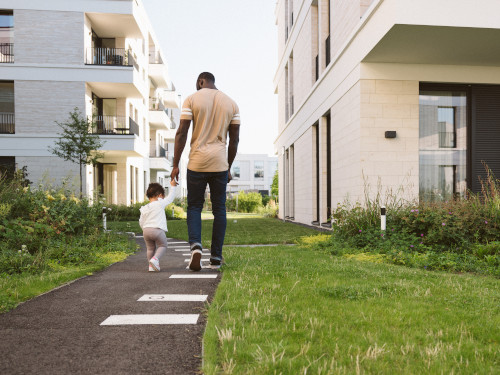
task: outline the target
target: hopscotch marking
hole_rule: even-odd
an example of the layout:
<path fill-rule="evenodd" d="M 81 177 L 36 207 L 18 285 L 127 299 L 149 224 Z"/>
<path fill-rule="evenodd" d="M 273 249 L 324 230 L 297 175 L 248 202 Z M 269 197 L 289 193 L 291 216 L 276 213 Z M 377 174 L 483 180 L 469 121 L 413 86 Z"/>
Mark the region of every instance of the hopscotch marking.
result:
<path fill-rule="evenodd" d="M 174 302 L 203 302 L 207 300 L 208 296 L 209 295 L 182 294 L 145 294 L 136 301 L 151 301 Z"/>
<path fill-rule="evenodd" d="M 174 251 L 181 252 L 185 252 L 188 250 L 186 249 L 177 248 L 173 250 L 176 250 Z M 208 252 L 208 249 L 203 249 L 203 251 Z"/>
<path fill-rule="evenodd" d="M 191 255 L 191 253 L 183 253 L 185 254 L 180 254 L 182 255 L 190 257 Z M 210 255 L 210 253 L 202 253 L 202 255 Z"/>
<path fill-rule="evenodd" d="M 174 274 L 169 277 L 169 278 L 178 279 L 184 279 L 182 278 L 189 279 L 202 279 L 206 278 L 209 279 L 213 278 L 217 278 L 217 274 Z"/>
<path fill-rule="evenodd" d="M 200 259 L 201 262 L 208 262 L 211 260 L 209 259 Z M 185 259 L 184 263 L 185 262 L 190 262 L 190 259 Z"/>
<path fill-rule="evenodd" d="M 158 325 L 181 324 L 197 324 L 199 314 L 139 314 L 137 315 L 112 315 L 100 324 L 101 326 L 110 325 Z"/>

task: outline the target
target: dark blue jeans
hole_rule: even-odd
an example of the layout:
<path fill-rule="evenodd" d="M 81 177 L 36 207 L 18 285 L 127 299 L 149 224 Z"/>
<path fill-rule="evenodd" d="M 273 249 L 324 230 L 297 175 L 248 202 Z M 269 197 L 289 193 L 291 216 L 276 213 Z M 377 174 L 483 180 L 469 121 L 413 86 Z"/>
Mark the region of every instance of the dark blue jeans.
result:
<path fill-rule="evenodd" d="M 188 200 L 187 217 L 188 232 L 190 244 L 197 243 L 201 243 L 201 213 L 204 203 L 205 192 L 207 183 L 210 189 L 210 197 L 212 204 L 212 211 L 214 216 L 214 220 L 212 233 L 211 256 L 221 260 L 222 256 L 222 251 L 227 223 L 225 201 L 226 203 L 226 189 L 228 177 L 228 171 L 218 172 L 196 172 L 187 169 L 187 188 L 188 192 L 187 196 Z"/>

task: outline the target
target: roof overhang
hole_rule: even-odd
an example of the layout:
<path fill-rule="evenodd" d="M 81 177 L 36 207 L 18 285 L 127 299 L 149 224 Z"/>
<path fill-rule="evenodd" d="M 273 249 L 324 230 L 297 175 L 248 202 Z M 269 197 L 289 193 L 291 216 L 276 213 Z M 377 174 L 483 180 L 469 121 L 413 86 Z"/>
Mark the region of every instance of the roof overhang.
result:
<path fill-rule="evenodd" d="M 364 58 L 362 62 L 380 63 L 423 64 L 452 65 L 488 66 L 500 66 L 500 29 L 438 26 L 413 25 L 395 24 Z"/>

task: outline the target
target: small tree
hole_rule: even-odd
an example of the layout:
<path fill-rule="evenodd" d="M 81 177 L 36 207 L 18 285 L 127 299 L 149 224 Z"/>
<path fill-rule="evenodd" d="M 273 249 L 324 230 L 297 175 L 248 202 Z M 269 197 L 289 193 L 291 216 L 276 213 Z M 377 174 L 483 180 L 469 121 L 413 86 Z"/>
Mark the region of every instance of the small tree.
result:
<path fill-rule="evenodd" d="M 55 143 L 55 147 L 49 147 L 51 153 L 63 159 L 79 164 L 80 170 L 80 197 L 83 193 L 82 170 L 84 165 L 95 165 L 99 159 L 103 157 L 103 153 L 97 151 L 104 143 L 99 136 L 90 132 L 95 125 L 92 121 L 84 117 L 77 107 L 75 108 L 66 122 L 60 123 L 56 121 L 57 125 L 63 130 L 59 138 Z"/>
<path fill-rule="evenodd" d="M 273 180 L 271 187 L 271 194 L 273 198 L 277 200 L 279 195 L 279 176 L 278 171 L 277 169 L 274 175 Z"/>

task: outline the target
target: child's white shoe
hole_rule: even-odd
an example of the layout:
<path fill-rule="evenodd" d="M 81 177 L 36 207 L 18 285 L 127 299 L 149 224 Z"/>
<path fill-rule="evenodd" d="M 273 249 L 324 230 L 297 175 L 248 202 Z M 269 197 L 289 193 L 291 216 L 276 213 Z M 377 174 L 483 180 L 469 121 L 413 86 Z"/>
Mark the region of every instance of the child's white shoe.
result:
<path fill-rule="evenodd" d="M 150 266 L 151 267 L 155 270 L 153 271 L 160 271 L 160 268 L 159 261 L 156 257 L 152 257 L 149 262 Z"/>
<path fill-rule="evenodd" d="M 149 267 L 149 272 L 155 272 L 155 270 L 150 264 Z"/>

